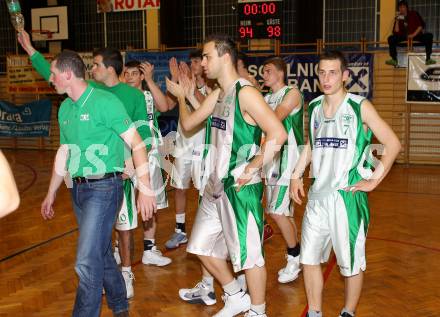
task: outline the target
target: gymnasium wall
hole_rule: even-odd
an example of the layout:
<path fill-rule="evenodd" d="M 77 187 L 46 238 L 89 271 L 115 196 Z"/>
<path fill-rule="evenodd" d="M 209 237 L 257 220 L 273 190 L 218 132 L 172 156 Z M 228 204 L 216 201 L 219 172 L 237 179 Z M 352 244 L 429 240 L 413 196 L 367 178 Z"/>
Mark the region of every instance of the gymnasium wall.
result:
<path fill-rule="evenodd" d="M 406 69 L 402 68 L 395 69 L 384 64 L 389 55 L 385 51 L 375 52 L 374 67 L 374 96 L 372 101 L 380 115 L 389 123 L 398 136 L 403 147 L 398 159 L 400 163 L 431 164 L 440 164 L 440 109 L 440 105 L 418 104 L 409 104 L 405 103 L 406 83 Z M 57 149 L 59 140 L 59 131 L 56 118 L 58 106 L 61 99 L 57 96 L 49 96 L 53 101 L 51 132 L 48 138 L 0 138 L 0 148 L 41 149 Z M 0 97 L 18 104 L 37 99 L 37 95 L 23 95 L 7 96 L 6 91 L 6 76 L 0 76 Z"/>

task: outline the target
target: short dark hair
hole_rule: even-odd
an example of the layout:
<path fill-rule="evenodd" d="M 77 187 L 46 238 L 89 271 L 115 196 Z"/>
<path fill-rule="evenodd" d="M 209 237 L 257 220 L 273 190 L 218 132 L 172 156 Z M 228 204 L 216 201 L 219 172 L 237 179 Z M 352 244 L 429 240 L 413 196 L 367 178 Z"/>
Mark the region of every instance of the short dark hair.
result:
<path fill-rule="evenodd" d="M 139 68 L 141 63 L 139 61 L 135 60 L 130 60 L 125 63 L 125 67 L 128 68 Z"/>
<path fill-rule="evenodd" d="M 202 50 L 200 49 L 197 49 L 190 51 L 189 56 L 190 59 L 198 58 L 202 59 Z"/>
<path fill-rule="evenodd" d="M 205 41 L 205 43 L 214 42 L 215 44 L 215 49 L 217 50 L 218 54 L 220 57 L 227 53 L 230 55 L 232 63 L 236 68 L 237 62 L 237 58 L 238 52 L 236 46 L 236 45 L 233 39 L 227 35 L 221 34 L 213 34 L 215 35 L 210 35 Z"/>
<path fill-rule="evenodd" d="M 77 78 L 85 79 L 85 75 L 86 67 L 83 60 L 81 58 L 78 53 L 70 50 L 64 50 L 54 58 L 55 63 L 55 67 L 62 72 L 64 72 L 68 70 L 72 71 Z"/>
<path fill-rule="evenodd" d="M 408 2 L 404 0 L 400 0 L 402 1 L 399 1 L 397 7 L 404 6 L 408 9 Z"/>
<path fill-rule="evenodd" d="M 114 49 L 110 48 L 100 48 L 102 49 L 95 50 L 93 53 L 93 57 L 100 56 L 102 56 L 103 60 L 103 63 L 107 68 L 112 66 L 118 76 L 122 73 L 123 67 L 123 59 L 121 54 L 119 50 Z"/>
<path fill-rule="evenodd" d="M 282 71 L 283 71 L 284 75 L 286 72 L 286 64 L 284 60 L 281 57 L 275 56 L 268 59 L 263 62 L 263 67 L 269 64 L 270 64 L 274 65 L 277 70 Z"/>
<path fill-rule="evenodd" d="M 326 51 L 322 54 L 320 56 L 319 61 L 326 60 L 339 60 L 341 64 L 341 71 L 343 72 L 348 69 L 347 63 L 346 59 L 344 55 L 341 51 L 331 50 L 333 51 Z"/>

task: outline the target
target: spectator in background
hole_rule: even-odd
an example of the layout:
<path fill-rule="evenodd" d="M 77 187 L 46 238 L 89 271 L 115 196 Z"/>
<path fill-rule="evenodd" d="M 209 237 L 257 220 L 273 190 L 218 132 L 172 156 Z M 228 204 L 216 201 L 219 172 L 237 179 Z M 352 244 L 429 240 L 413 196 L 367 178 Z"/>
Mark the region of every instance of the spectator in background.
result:
<path fill-rule="evenodd" d="M 13 175 L 8 163 L 2 152 L 0 151 L 0 205 L 0 218 L 7 215 L 13 211 L 18 207 L 20 200 L 19 195 Z"/>
<path fill-rule="evenodd" d="M 99 0 L 97 1 L 98 9 L 98 13 L 105 13 L 112 12 L 113 10 L 113 6 L 111 0 Z"/>
<path fill-rule="evenodd" d="M 393 27 L 393 34 L 388 37 L 390 59 L 386 61 L 387 65 L 398 66 L 397 57 L 397 45 L 402 42 L 406 41 L 410 39 L 421 43 L 425 46 L 426 54 L 426 60 L 425 64 L 428 65 L 434 64 L 437 62 L 431 58 L 433 39 L 432 33 L 424 32 L 425 26 L 425 22 L 417 11 L 409 9 L 407 1 L 401 0 L 398 4 L 398 14 L 395 19 Z"/>

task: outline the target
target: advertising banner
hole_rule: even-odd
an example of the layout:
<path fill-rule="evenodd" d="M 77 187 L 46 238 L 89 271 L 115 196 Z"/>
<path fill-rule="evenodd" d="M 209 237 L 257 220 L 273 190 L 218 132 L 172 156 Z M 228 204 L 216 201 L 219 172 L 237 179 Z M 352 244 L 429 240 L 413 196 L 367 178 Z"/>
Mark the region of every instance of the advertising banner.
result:
<path fill-rule="evenodd" d="M 160 0 L 97 0 L 97 12 L 100 13 L 117 12 L 126 11 L 143 10 L 160 9 Z"/>
<path fill-rule="evenodd" d="M 303 93 L 306 101 L 309 101 L 321 94 L 319 87 L 318 72 L 318 63 L 319 57 L 314 54 L 304 54 L 300 55 L 289 55 L 282 57 L 287 65 L 286 75 L 288 84 L 297 86 Z M 346 56 L 348 63 L 350 77 L 346 84 L 347 90 L 353 93 L 361 95 L 370 99 L 374 96 L 372 91 L 373 83 L 373 74 L 374 62 L 372 54 L 347 54 Z M 256 57 L 247 57 L 249 73 L 257 79 L 260 84 L 263 84 L 263 62 L 271 56 L 260 56 Z"/>
<path fill-rule="evenodd" d="M 55 93 L 54 89 L 34 70 L 28 56 L 22 55 L 7 55 L 7 68 L 8 88 L 8 92 L 12 94 L 48 94 Z M 54 56 L 44 55 L 51 60 Z"/>
<path fill-rule="evenodd" d="M 51 116 L 51 101 L 47 99 L 43 100 L 40 100 L 17 106 L 6 101 L 0 101 L 0 136 L 7 137 L 45 137 L 49 136 Z"/>

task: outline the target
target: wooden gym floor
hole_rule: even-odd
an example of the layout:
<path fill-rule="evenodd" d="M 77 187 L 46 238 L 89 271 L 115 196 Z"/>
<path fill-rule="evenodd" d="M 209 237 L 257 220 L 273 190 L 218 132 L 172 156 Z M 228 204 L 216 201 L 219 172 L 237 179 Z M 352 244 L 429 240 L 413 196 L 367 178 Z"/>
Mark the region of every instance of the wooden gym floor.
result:
<path fill-rule="evenodd" d="M 440 167 L 424 166 L 405 167 L 397 164 L 386 179 L 370 197 L 372 216 L 367 246 L 367 268 L 363 293 L 357 312 L 358 317 L 388 316 L 440 316 Z M 21 205 L 16 212 L 0 220 L 0 316 L 70 316 L 73 303 L 77 281 L 73 267 L 75 258 L 77 227 L 71 207 L 70 194 L 64 185 L 59 191 L 55 206 L 56 218 L 50 221 L 43 221 L 38 210 L 48 187 L 54 152 L 26 151 L 22 150 L 12 151 L 6 149 L 5 153 L 13 169 L 21 194 Z M 164 251 L 164 243 L 173 232 L 174 222 L 174 192 L 168 187 L 170 207 L 160 213 L 157 237 L 157 245 L 174 261 L 169 266 L 161 268 L 143 265 L 140 261 L 142 253 L 142 234 L 140 228 L 135 231 L 135 296 L 130 305 L 131 316 L 153 317 L 196 316 L 211 316 L 222 307 L 220 287 L 216 285 L 217 304 L 211 307 L 187 304 L 178 298 L 178 288 L 192 287 L 201 278 L 196 257 L 186 254 L 184 246 L 172 251 Z M 291 284 L 279 284 L 276 279 L 278 270 L 284 265 L 285 246 L 279 231 L 274 226 L 275 234 L 265 245 L 268 274 L 267 299 L 268 317 L 304 317 L 306 304 L 302 275 Z M 343 282 L 333 257 L 323 269 L 325 277 L 324 312 L 326 316 L 336 316 L 343 305 Z M 197 193 L 190 189 L 187 226 L 190 231 L 197 205 Z M 304 207 L 297 207 L 295 221 L 300 229 Z M 112 316 L 104 301 L 101 316 Z"/>

